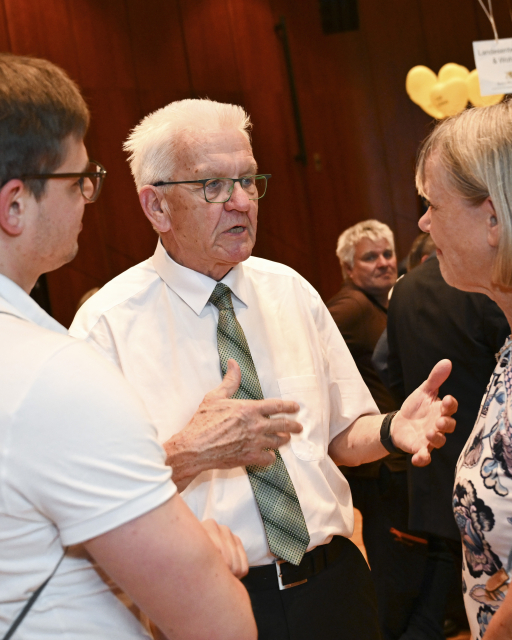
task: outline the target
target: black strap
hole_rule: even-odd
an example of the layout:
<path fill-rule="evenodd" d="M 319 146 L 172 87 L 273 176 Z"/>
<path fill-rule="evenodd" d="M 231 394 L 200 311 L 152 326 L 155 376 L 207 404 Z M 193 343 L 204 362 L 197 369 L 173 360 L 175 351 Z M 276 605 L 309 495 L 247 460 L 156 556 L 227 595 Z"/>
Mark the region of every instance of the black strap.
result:
<path fill-rule="evenodd" d="M 385 415 L 381 425 L 380 434 L 380 442 L 386 449 L 390 453 L 406 453 L 402 451 L 402 450 L 395 446 L 392 440 L 390 431 L 391 427 L 391 423 L 393 419 L 398 412 L 398 410 L 394 411 Z"/>
<path fill-rule="evenodd" d="M 32 595 L 14 621 L 2 640 L 9 640 L 15 632 L 37 599 L 56 572 L 62 561 L 66 553 L 66 548 L 65 550 L 51 574 Z"/>

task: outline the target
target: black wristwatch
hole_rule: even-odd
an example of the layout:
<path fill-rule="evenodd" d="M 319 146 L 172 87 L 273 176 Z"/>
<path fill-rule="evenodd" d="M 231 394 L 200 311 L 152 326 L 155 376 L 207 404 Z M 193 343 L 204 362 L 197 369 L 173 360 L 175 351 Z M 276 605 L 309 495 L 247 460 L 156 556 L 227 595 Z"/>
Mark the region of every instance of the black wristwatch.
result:
<path fill-rule="evenodd" d="M 403 451 L 394 445 L 391 436 L 390 431 L 392 420 L 399 411 L 395 411 L 385 415 L 383 420 L 380 431 L 380 440 L 382 444 L 386 449 L 390 453 L 403 453 Z"/>

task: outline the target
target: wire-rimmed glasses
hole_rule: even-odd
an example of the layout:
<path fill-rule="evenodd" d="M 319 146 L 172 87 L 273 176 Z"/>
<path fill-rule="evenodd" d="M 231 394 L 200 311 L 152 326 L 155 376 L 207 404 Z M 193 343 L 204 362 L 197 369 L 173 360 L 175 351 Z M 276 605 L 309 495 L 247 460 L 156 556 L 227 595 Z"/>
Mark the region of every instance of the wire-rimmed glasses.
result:
<path fill-rule="evenodd" d="M 211 203 L 225 203 L 230 199 L 234 189 L 235 183 L 239 183 L 242 188 L 248 195 L 249 199 L 254 200 L 260 199 L 265 195 L 267 187 L 267 181 L 271 174 L 261 174 L 255 175 L 243 176 L 239 178 L 214 178 L 185 181 L 172 182 L 162 181 L 157 182 L 152 185 L 156 187 L 181 184 L 202 184 L 206 202 Z"/>

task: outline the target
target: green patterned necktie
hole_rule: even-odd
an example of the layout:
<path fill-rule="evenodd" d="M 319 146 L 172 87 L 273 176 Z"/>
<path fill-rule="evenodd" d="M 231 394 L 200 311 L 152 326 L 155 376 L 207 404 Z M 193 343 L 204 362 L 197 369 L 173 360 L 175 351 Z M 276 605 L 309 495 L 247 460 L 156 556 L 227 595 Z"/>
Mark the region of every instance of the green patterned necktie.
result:
<path fill-rule="evenodd" d="M 308 531 L 295 489 L 279 451 L 274 449 L 276 460 L 271 466 L 263 467 L 255 465 L 247 466 L 248 475 L 263 522 L 270 550 L 274 555 L 295 565 L 299 564 L 306 550 L 310 540 Z M 241 385 L 232 397 L 236 399 L 263 399 L 260 383 L 244 333 L 235 315 L 232 303 L 230 287 L 218 282 L 209 301 L 219 309 L 219 317 L 217 333 L 218 347 L 222 372 L 227 373 L 227 361 L 231 358 L 237 361 L 241 370 Z"/>

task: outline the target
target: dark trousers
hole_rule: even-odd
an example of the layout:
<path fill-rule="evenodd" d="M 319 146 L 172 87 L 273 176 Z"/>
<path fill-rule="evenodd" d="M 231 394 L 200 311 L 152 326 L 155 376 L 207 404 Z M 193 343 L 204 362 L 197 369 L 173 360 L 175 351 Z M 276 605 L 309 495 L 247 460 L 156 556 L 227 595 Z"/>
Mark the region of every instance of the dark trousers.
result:
<path fill-rule="evenodd" d="M 391 532 L 391 528 L 418 537 L 418 533 L 408 531 L 408 498 L 407 471 L 391 472 L 386 465 L 382 463 L 379 477 L 371 478 L 346 475 L 351 488 L 354 506 L 361 511 L 363 518 L 363 540 L 366 549 L 377 596 L 380 626 L 384 640 L 398 640 L 407 629 L 410 617 L 415 608 L 420 595 L 427 561 L 427 544 L 423 544 L 399 537 Z"/>
<path fill-rule="evenodd" d="M 259 640 L 380 640 L 375 593 L 368 566 L 358 548 L 349 539 L 344 539 L 344 546 L 338 559 L 317 575 L 308 579 L 307 583 L 281 591 L 277 589 L 249 591 L 254 614 L 257 623 Z"/>
<path fill-rule="evenodd" d="M 414 607 L 409 618 L 406 631 L 400 636 L 400 640 L 444 640 L 445 636 L 443 626 L 448 601 L 456 574 L 455 566 L 452 555 L 445 540 L 436 536 L 428 535 L 428 556 L 420 591 Z M 461 600 L 461 589 L 458 595 Z"/>

